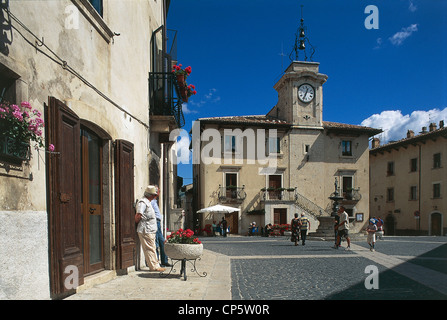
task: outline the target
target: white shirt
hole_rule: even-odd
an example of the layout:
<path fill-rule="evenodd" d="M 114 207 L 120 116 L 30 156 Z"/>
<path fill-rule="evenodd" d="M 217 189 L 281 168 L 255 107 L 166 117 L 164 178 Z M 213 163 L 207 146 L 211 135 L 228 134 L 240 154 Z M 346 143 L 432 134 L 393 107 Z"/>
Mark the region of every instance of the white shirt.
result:
<path fill-rule="evenodd" d="M 136 212 L 142 214 L 142 218 L 138 224 L 137 228 L 137 232 L 142 233 L 157 233 L 157 225 L 155 212 L 149 200 L 145 197 L 138 201 L 136 208 Z"/>
<path fill-rule="evenodd" d="M 345 229 L 349 230 L 349 222 L 348 215 L 344 210 L 340 215 L 340 224 L 344 221 L 346 221 L 346 223 L 342 224 L 339 228 L 339 230 L 343 230 Z"/>

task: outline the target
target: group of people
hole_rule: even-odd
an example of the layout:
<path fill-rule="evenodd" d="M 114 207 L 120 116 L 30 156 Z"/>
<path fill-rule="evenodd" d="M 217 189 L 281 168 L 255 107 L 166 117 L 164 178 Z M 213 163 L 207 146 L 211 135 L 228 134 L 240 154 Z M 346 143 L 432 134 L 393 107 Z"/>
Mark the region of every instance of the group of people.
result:
<path fill-rule="evenodd" d="M 310 222 L 309 220 L 302 212 L 301 217 L 299 217 L 298 213 L 295 213 L 293 218 L 291 222 L 291 230 L 292 234 L 291 237 L 291 241 L 294 242 L 295 246 L 297 246 L 299 242 L 301 235 L 302 245 L 305 245 L 306 238 L 307 236 L 307 232 L 310 227 Z"/>
<path fill-rule="evenodd" d="M 138 217 L 139 221 L 137 225 L 137 231 L 144 254 L 146 263 L 150 270 L 161 272 L 165 271 L 165 267 L 171 266 L 165 253 L 164 248 L 164 244 L 165 240 L 162 233 L 161 222 L 162 224 L 162 216 L 158 206 L 157 199 L 159 195 L 159 190 L 157 186 L 150 185 L 145 190 L 144 197 L 137 202 L 136 209 L 136 216 Z"/>
<path fill-rule="evenodd" d="M 228 224 L 224 216 L 222 219 L 219 224 L 215 222 L 217 221 L 213 221 L 212 228 L 212 236 L 215 236 L 216 234 L 217 233 L 224 237 L 227 237 L 228 229 Z"/>
<path fill-rule="evenodd" d="M 350 250 L 349 224 L 349 219 L 344 207 L 340 206 L 337 212 L 337 216 L 335 218 L 335 223 L 334 227 L 335 235 L 335 243 L 334 248 L 337 249 L 341 246 L 341 238 L 344 237 L 347 242 L 347 246 L 346 250 Z M 382 237 L 383 235 L 383 219 L 374 217 L 369 220 L 369 223 L 365 230 L 366 230 L 367 234 L 367 242 L 370 247 L 370 251 L 375 251 L 376 233 Z"/>

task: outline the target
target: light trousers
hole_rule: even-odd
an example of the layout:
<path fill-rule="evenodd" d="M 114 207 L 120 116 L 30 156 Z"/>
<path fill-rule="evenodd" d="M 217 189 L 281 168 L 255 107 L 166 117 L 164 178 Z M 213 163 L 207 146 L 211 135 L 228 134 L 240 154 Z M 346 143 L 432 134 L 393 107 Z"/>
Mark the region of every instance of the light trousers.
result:
<path fill-rule="evenodd" d="M 156 237 L 156 234 L 148 233 L 141 233 L 139 232 L 138 234 L 140 241 L 144 254 L 146 262 L 150 270 L 155 270 L 159 268 L 160 268 L 160 266 L 157 258 L 156 249 L 156 245 L 155 241 Z"/>

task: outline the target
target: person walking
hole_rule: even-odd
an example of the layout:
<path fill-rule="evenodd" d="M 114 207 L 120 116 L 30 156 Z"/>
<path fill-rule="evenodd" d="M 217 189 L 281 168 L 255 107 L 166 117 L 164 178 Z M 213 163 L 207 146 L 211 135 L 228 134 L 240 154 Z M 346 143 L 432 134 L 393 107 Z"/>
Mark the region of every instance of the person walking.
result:
<path fill-rule="evenodd" d="M 157 271 L 162 272 L 166 269 L 161 267 L 158 261 L 156 253 L 156 242 L 157 224 L 155 212 L 150 202 L 157 197 L 157 190 L 155 186 L 151 185 L 145 189 L 144 196 L 141 200 L 138 201 L 136 208 L 136 215 L 140 216 L 141 218 L 137 226 L 137 231 L 144 254 L 147 265 L 151 271 Z"/>
<path fill-rule="evenodd" d="M 169 264 L 167 255 L 165 253 L 164 249 L 164 245 L 165 239 L 162 232 L 162 224 L 163 218 L 158 205 L 158 200 L 160 192 L 158 186 L 155 186 L 157 191 L 156 197 L 151 201 L 151 204 L 154 210 L 156 217 L 157 224 L 156 243 L 156 248 L 158 249 L 157 254 L 159 258 L 161 266 L 166 267 L 172 266 Z"/>
<path fill-rule="evenodd" d="M 306 217 L 305 217 L 304 213 L 301 214 L 300 223 L 300 232 L 302 241 L 302 245 L 305 245 L 305 240 L 306 242 L 308 228 L 310 228 L 310 222 L 308 218 Z"/>
<path fill-rule="evenodd" d="M 375 251 L 375 234 L 377 230 L 377 227 L 374 220 L 372 219 L 369 220 L 369 225 L 367 226 L 366 231 L 368 232 L 367 239 L 367 243 L 368 243 L 370 247 L 370 251 Z"/>
<path fill-rule="evenodd" d="M 345 211 L 345 208 L 341 205 L 339 209 L 338 212 L 337 212 L 340 218 L 340 222 L 336 227 L 338 232 L 337 235 L 337 242 L 335 246 L 334 245 L 334 249 L 338 249 L 340 245 L 341 239 L 341 237 L 345 237 L 347 241 L 347 246 L 346 250 L 350 250 L 349 224 L 348 215 Z"/>
<path fill-rule="evenodd" d="M 292 233 L 291 237 L 291 241 L 294 242 L 295 246 L 297 246 L 299 241 L 299 232 L 301 224 L 300 225 L 300 220 L 298 217 L 298 213 L 296 213 L 295 212 L 294 217 L 291 222 L 291 229 Z"/>

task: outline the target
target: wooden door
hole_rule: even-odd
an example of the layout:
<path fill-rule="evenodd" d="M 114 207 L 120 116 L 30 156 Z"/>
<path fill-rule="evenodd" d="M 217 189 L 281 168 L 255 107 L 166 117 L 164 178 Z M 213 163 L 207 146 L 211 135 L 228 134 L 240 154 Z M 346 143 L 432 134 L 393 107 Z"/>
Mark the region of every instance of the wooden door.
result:
<path fill-rule="evenodd" d="M 274 211 L 274 224 L 277 225 L 290 223 L 287 220 L 287 209 L 283 208 L 275 208 Z"/>
<path fill-rule="evenodd" d="M 56 295 L 69 292 L 78 285 L 83 285 L 84 277 L 82 237 L 81 192 L 80 175 L 81 171 L 79 151 L 80 147 L 80 122 L 78 116 L 60 101 L 50 96 L 49 105 L 45 108 L 46 120 L 46 143 L 55 145 L 55 154 L 46 153 L 46 168 L 48 195 L 47 199 L 49 218 L 51 294 Z"/>
<path fill-rule="evenodd" d="M 268 187 L 270 188 L 274 188 L 275 190 L 271 191 L 269 191 L 269 199 L 272 200 L 279 200 L 281 199 L 280 194 L 281 196 L 281 192 L 277 190 L 275 189 L 277 189 L 281 188 L 282 184 L 282 176 L 280 175 L 269 175 L 268 179 L 269 179 Z"/>
<path fill-rule="evenodd" d="M 85 128 L 81 128 L 80 142 L 81 164 L 81 202 L 83 221 L 83 241 L 84 263 L 84 274 L 96 272 L 104 269 L 104 241 L 103 237 L 104 231 L 102 203 L 103 202 L 102 185 L 102 148 L 103 142 L 97 135 Z"/>
<path fill-rule="evenodd" d="M 124 140 L 116 140 L 115 153 L 115 200 L 117 240 L 117 269 L 124 269 L 136 264 L 137 251 L 136 244 L 136 235 L 134 215 L 135 215 L 134 204 L 134 157 L 133 144 Z"/>
<path fill-rule="evenodd" d="M 432 213 L 431 216 L 431 235 L 434 236 L 442 236 L 442 217 L 440 213 Z"/>
<path fill-rule="evenodd" d="M 229 233 L 232 234 L 237 234 L 238 232 L 238 212 L 232 212 L 234 213 L 229 213 L 225 214 L 225 219 L 227 222 L 227 227 L 231 228 L 230 229 Z"/>

